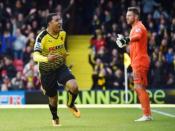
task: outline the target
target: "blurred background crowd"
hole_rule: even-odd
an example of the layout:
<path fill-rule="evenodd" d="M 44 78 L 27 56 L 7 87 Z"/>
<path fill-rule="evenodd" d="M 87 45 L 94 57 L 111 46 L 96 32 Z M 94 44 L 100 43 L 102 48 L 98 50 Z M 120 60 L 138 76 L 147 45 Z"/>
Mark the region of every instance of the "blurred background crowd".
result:
<path fill-rule="evenodd" d="M 123 52 L 127 52 L 129 49 L 123 50 L 116 47 L 115 41 L 117 34 L 123 34 L 128 37 L 129 31 L 132 28 L 127 25 L 125 20 L 126 12 L 128 6 L 137 6 L 141 8 L 141 19 L 148 31 L 148 51 L 151 61 L 150 69 L 149 74 L 149 88 L 175 88 L 175 1 L 167 0 L 169 1 L 143 0 L 139 1 L 133 0 L 129 1 L 125 0 L 117 1 L 110 1 L 100 0 L 96 6 L 93 15 L 91 23 L 94 35 L 91 39 L 90 43 L 90 47 L 92 52 L 90 55 L 89 60 L 94 70 L 92 77 L 94 83 L 92 88 L 97 89 L 101 88 L 103 89 L 107 88 L 108 89 L 124 88 L 124 77 L 123 56 Z M 129 87 L 132 88 L 133 87 L 131 70 L 129 68 Z M 166 3 L 172 3 L 170 4 Z"/>
<path fill-rule="evenodd" d="M 120 89 L 124 88 L 123 52 L 127 51 L 127 49 L 119 49 L 115 43 L 115 39 L 118 33 L 128 36 L 130 28 L 126 23 L 125 16 L 128 6 L 139 6 L 141 10 L 141 19 L 148 30 L 148 51 L 151 61 L 151 66 L 149 76 L 149 84 L 150 88 L 175 88 L 175 1 L 171 0 L 92 0 L 1 0 L 0 3 L 0 74 L 1 72 L 0 81 L 0 91 L 21 89 L 30 90 L 38 90 L 40 86 L 39 76 L 37 66 L 32 59 L 32 53 L 35 40 L 37 34 L 41 29 L 45 27 L 45 19 L 49 12 L 56 12 L 63 16 L 64 28 L 68 34 L 94 34 L 90 40 L 90 45 L 89 62 L 92 66 L 93 70 L 92 78 L 93 82 L 92 89 Z M 128 69 L 129 88 L 133 88 L 131 69 Z"/>

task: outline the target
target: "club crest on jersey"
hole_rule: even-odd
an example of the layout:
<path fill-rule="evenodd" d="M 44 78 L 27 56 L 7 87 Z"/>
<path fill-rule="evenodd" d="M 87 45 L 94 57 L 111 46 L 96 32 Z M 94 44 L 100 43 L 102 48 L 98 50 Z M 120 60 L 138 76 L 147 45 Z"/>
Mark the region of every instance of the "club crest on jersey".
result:
<path fill-rule="evenodd" d="M 60 49 L 64 47 L 64 45 L 60 45 L 58 46 L 51 47 L 50 46 L 49 51 L 54 51 L 58 49 Z"/>
<path fill-rule="evenodd" d="M 136 31 L 134 32 L 138 32 L 137 33 L 142 31 L 140 30 L 142 29 L 138 28 L 134 30 Z"/>

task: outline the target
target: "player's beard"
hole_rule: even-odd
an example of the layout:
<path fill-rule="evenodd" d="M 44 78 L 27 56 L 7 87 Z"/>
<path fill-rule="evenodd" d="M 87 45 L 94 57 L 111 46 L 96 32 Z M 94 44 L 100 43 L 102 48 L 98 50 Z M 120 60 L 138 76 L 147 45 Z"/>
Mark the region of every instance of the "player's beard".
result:
<path fill-rule="evenodd" d="M 128 20 L 126 17 L 127 24 L 132 26 L 135 22 L 136 20 L 133 16 L 132 18 L 128 18 Z"/>
<path fill-rule="evenodd" d="M 127 24 L 132 26 L 135 22 L 135 20 L 134 19 L 129 21 L 127 19 Z"/>
<path fill-rule="evenodd" d="M 59 25 L 55 25 L 57 26 L 54 26 L 54 31 L 55 33 L 59 33 L 60 29 Z"/>

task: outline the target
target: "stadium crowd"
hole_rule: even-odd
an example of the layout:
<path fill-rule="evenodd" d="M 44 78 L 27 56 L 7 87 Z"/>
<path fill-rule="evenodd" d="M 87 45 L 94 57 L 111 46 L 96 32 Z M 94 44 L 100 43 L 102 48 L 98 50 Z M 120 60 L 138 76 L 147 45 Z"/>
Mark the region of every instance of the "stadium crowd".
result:
<path fill-rule="evenodd" d="M 93 82 L 92 89 L 120 89 L 124 88 L 124 76 L 123 53 L 129 50 L 120 49 L 116 46 L 115 41 L 118 34 L 123 34 L 128 37 L 129 33 L 130 27 L 127 26 L 125 18 L 126 12 L 128 6 L 137 6 L 141 8 L 141 19 L 147 28 L 148 32 L 148 51 L 151 61 L 149 76 L 149 88 L 175 88 L 175 1 L 167 1 L 145 0 L 139 1 L 133 0 L 129 1 L 125 0 L 117 1 L 111 1 L 99 0 L 95 8 L 91 24 L 94 34 L 90 41 L 91 52 L 89 56 L 89 61 L 92 66 L 94 71 L 92 76 Z M 132 76 L 131 71 L 129 71 L 129 87 L 133 89 Z M 165 3 L 173 3 L 170 5 Z"/>
<path fill-rule="evenodd" d="M 0 81 L 0 91 L 21 89 L 30 90 L 38 90 L 40 86 L 39 76 L 37 66 L 32 59 L 32 53 L 36 35 L 45 25 L 45 19 L 49 12 L 56 12 L 63 16 L 64 23 L 63 28 L 70 34 L 94 34 L 90 41 L 90 46 L 91 52 L 89 55 L 89 61 L 93 68 L 93 72 L 92 76 L 93 82 L 92 89 L 119 89 L 124 88 L 123 59 L 123 52 L 128 50 L 120 49 L 116 46 L 115 41 L 116 35 L 120 33 L 128 36 L 129 32 L 129 28 L 126 23 L 125 18 L 125 14 L 128 6 L 137 6 L 141 7 L 141 19 L 148 29 L 148 50 L 151 60 L 150 76 L 148 77 L 151 79 L 150 84 L 151 88 L 175 88 L 175 2 L 172 0 L 163 1 L 163 0 L 156 1 L 156 0 L 103 0 L 45 0 L 1 0 L 0 3 L 0 74 L 1 72 Z M 133 87 L 132 80 L 132 74 L 129 72 L 129 87 Z M 165 3 L 173 3 L 170 5 Z"/>
<path fill-rule="evenodd" d="M 22 89 L 29 90 L 40 89 L 40 85 L 38 69 L 37 64 L 33 62 L 32 56 L 33 48 L 36 36 L 39 31 L 45 26 L 45 22 L 47 15 L 51 12 L 56 12 L 62 16 L 63 11 L 62 10 L 65 4 L 71 6 L 74 1 L 73 0 L 69 1 L 69 0 L 65 1 L 47 0 L 36 0 L 38 1 L 32 0 L 2 0 L 0 3 L 0 74 L 1 72 L 0 81 L 0 91 L 13 90 L 18 90 Z M 68 13 L 66 15 L 66 10 L 69 6 L 64 7 L 66 16 L 67 22 L 70 17 Z M 69 4 L 65 2 L 70 2 Z"/>

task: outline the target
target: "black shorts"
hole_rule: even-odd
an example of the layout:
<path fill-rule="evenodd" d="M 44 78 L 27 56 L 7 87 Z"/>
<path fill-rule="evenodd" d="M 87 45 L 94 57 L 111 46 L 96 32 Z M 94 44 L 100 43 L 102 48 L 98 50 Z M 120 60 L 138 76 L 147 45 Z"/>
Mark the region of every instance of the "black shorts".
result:
<path fill-rule="evenodd" d="M 41 74 L 41 80 L 42 88 L 43 88 L 46 95 L 50 97 L 52 97 L 56 95 L 57 93 L 58 83 L 63 84 L 61 85 L 65 86 L 66 82 L 72 79 L 76 79 L 75 78 L 72 74 L 69 69 L 66 65 L 63 65 L 57 69 L 56 70 L 45 73 L 40 72 Z"/>

